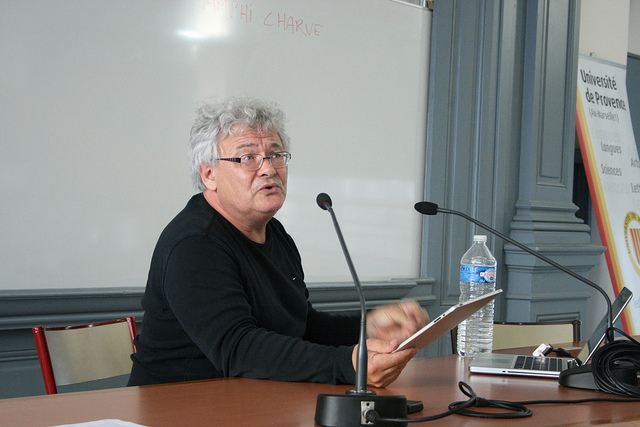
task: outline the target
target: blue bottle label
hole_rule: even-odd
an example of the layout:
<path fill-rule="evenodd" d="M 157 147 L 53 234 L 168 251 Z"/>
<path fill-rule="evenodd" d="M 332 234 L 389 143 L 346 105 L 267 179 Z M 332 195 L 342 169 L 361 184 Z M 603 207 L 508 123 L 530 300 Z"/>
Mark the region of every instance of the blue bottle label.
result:
<path fill-rule="evenodd" d="M 488 283 L 495 283 L 496 277 L 496 271 L 495 267 L 462 265 L 460 271 L 460 281 L 463 282 Z"/>

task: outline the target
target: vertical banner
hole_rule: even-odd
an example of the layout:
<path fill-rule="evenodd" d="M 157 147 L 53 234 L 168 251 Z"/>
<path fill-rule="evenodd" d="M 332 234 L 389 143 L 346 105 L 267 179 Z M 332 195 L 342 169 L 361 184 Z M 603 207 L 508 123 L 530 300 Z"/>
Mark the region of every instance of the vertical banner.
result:
<path fill-rule="evenodd" d="M 603 244 L 607 249 L 605 253 L 615 295 L 625 286 L 634 293 L 633 300 L 621 318 L 626 333 L 635 334 L 640 333 L 640 162 L 633 132 L 626 89 L 626 67 L 581 55 L 578 62 L 578 74 L 576 127 L 591 194 Z"/>

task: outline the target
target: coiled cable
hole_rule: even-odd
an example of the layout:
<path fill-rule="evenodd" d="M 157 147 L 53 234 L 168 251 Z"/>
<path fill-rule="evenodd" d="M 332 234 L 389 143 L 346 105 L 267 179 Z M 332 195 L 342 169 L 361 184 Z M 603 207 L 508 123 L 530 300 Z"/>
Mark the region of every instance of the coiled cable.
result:
<path fill-rule="evenodd" d="M 635 367 L 636 375 L 640 370 L 640 343 L 620 329 L 614 328 L 610 328 L 607 332 L 607 343 L 596 351 L 592 359 L 592 371 L 596 385 L 602 391 L 613 394 L 630 397 L 640 397 L 640 387 L 633 385 L 623 381 L 612 372 L 617 368 L 624 367 Z M 614 340 L 614 331 L 626 336 L 627 340 Z"/>

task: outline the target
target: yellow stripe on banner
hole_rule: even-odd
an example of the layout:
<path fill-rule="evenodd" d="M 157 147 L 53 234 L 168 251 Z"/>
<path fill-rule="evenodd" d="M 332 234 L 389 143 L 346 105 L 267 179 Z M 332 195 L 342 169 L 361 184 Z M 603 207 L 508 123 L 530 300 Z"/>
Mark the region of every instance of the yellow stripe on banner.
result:
<path fill-rule="evenodd" d="M 634 252 L 633 254 L 637 263 L 640 264 L 640 229 L 634 228 L 630 229 L 629 230 L 630 236 L 633 244 Z"/>

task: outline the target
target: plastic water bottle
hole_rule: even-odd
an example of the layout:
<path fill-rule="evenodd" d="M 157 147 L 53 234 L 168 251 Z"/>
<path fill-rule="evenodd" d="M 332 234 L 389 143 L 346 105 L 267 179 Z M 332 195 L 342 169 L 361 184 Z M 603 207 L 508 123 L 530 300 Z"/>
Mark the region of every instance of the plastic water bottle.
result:
<path fill-rule="evenodd" d="M 474 243 L 461 259 L 460 280 L 460 303 L 464 302 L 494 290 L 496 285 L 496 261 L 486 245 L 487 235 L 474 235 Z M 472 356 L 478 353 L 491 352 L 493 343 L 494 302 L 492 301 L 458 326 L 457 341 L 457 353 L 462 356 Z"/>

